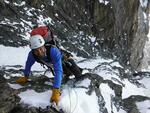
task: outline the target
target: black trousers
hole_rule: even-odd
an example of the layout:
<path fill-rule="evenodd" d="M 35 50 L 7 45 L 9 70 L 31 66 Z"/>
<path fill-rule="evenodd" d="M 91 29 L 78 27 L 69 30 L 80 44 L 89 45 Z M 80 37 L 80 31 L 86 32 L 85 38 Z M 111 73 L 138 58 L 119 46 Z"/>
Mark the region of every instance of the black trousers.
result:
<path fill-rule="evenodd" d="M 71 75 L 75 75 L 76 78 L 80 76 L 81 76 L 82 72 L 82 69 L 75 63 L 73 59 L 70 58 L 68 59 L 65 61 L 64 60 L 62 64 L 63 68 L 63 71 L 65 75 L 65 76 L 69 77 Z"/>

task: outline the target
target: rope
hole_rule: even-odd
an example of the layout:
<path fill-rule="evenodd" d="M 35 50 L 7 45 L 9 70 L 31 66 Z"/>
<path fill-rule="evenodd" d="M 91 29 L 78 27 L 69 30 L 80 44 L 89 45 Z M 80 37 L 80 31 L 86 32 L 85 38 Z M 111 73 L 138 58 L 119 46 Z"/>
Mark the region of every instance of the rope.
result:
<path fill-rule="evenodd" d="M 55 76 L 53 68 L 49 65 L 47 65 L 49 64 L 44 61 L 42 59 L 41 62 L 47 66 L 51 71 L 54 77 L 54 74 Z"/>
<path fill-rule="evenodd" d="M 69 87 L 68 88 L 69 97 L 70 103 L 70 113 L 71 113 L 71 99 Z"/>
<path fill-rule="evenodd" d="M 76 91 L 76 90 L 73 89 L 73 90 L 75 93 L 77 98 L 76 99 L 76 104 L 72 112 L 73 113 L 75 110 L 77 106 L 78 102 L 78 95 Z"/>

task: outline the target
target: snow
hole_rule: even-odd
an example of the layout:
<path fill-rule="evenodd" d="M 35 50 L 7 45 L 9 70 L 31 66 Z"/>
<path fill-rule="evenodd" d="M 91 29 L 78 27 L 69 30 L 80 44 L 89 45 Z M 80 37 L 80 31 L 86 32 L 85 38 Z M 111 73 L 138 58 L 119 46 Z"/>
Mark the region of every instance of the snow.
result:
<path fill-rule="evenodd" d="M 55 13 L 55 16 L 58 17 L 58 13 Z"/>
<path fill-rule="evenodd" d="M 91 81 L 91 79 L 90 81 L 87 77 L 85 80 L 81 81 L 81 83 L 76 85 L 77 86 L 83 86 L 88 88 L 89 84 L 90 86 Z"/>
<path fill-rule="evenodd" d="M 8 83 L 9 86 L 14 89 L 19 89 L 24 87 L 18 84 L 14 84 Z"/>
<path fill-rule="evenodd" d="M 143 12 L 144 19 L 146 20 L 147 18 L 147 16 L 145 12 Z"/>
<path fill-rule="evenodd" d="M 10 79 L 11 77 L 6 75 L 5 73 L 3 76 L 5 79 Z"/>
<path fill-rule="evenodd" d="M 16 65 L 10 65 L 12 66 L 6 65 L 4 65 L 6 66 L 2 68 L 5 68 L 7 70 L 11 69 L 18 70 L 16 69 L 23 67 L 19 65 L 16 67 L 14 66 Z"/>
<path fill-rule="evenodd" d="M 42 10 L 44 7 L 43 3 L 41 6 Z"/>
<path fill-rule="evenodd" d="M 45 76 L 48 76 L 46 77 L 50 78 L 54 77 L 51 71 L 49 70 L 47 71 L 46 69 Z"/>
<path fill-rule="evenodd" d="M 33 26 L 32 22 L 24 20 L 25 19 L 20 18 L 21 21 L 25 23 L 31 27 Z"/>
<path fill-rule="evenodd" d="M 146 95 L 143 90 L 143 88 L 139 88 L 135 85 L 131 83 L 126 79 L 122 82 L 125 84 L 125 87 L 123 87 L 122 94 L 122 99 L 124 99 L 130 97 L 132 95 L 137 95 L 146 96 L 150 97 L 150 95 Z"/>
<path fill-rule="evenodd" d="M 150 100 L 148 100 L 141 102 L 137 102 L 136 104 L 137 108 L 140 112 L 141 113 L 150 113 Z"/>
<path fill-rule="evenodd" d="M 5 3 L 9 4 L 10 3 L 9 0 L 4 0 Z"/>
<path fill-rule="evenodd" d="M 88 37 L 91 39 L 91 42 L 95 42 L 96 41 L 96 37 L 92 36 Z"/>
<path fill-rule="evenodd" d="M 148 4 L 148 0 L 140 0 L 140 2 L 141 6 L 146 8 Z"/>
<path fill-rule="evenodd" d="M 17 29 L 19 29 L 14 25 L 18 25 L 20 24 L 14 21 L 12 23 L 9 19 L 5 18 L 4 19 L 4 20 L 0 22 L 1 24 L 5 25 L 9 25 L 14 28 Z"/>
<path fill-rule="evenodd" d="M 105 4 L 106 6 L 109 2 L 110 1 L 104 0 L 99 0 L 99 2 Z"/>
<path fill-rule="evenodd" d="M 93 69 L 100 64 L 104 62 L 108 62 L 108 63 L 113 61 L 110 59 L 104 59 L 100 57 L 98 57 L 94 59 L 89 59 L 86 61 L 78 63 L 79 67 L 83 68 L 92 69 Z"/>
<path fill-rule="evenodd" d="M 116 84 L 121 85 L 123 84 L 119 84 L 123 81 L 119 78 L 119 71 L 117 70 L 112 70 L 110 66 L 108 65 L 103 65 L 105 66 L 100 66 L 99 68 L 94 70 L 94 71 L 91 72 L 97 74 L 102 77 L 103 77 L 104 80 L 110 80 Z"/>
<path fill-rule="evenodd" d="M 119 63 L 120 62 L 113 62 L 109 65 L 118 67 L 123 68 Z"/>
<path fill-rule="evenodd" d="M 32 8 L 30 10 L 29 8 L 26 12 L 27 15 L 29 16 L 33 16 L 33 14 L 31 12 L 36 9 Z"/>
<path fill-rule="evenodd" d="M 150 96 L 150 85 L 149 84 L 150 78 L 143 78 L 143 79 L 138 81 L 138 82 L 143 84 L 145 88 L 143 88 L 143 90 L 144 94 L 148 96 L 149 98 Z"/>
<path fill-rule="evenodd" d="M 150 89 L 150 85 L 149 84 L 150 78 L 143 78 L 143 79 L 138 81 L 143 84 L 144 84 L 145 87 L 149 89 Z"/>
<path fill-rule="evenodd" d="M 6 47 L 2 45 L 0 45 L 0 60 L 1 58 L 0 62 L 0 66 L 11 65 L 9 66 L 14 65 L 22 65 L 23 67 L 25 66 L 25 62 L 27 58 L 28 53 L 30 50 L 30 48 L 28 46 L 24 47 L 16 47 L 18 48 L 14 47 Z M 32 68 L 32 70 L 41 71 L 45 71 L 41 65 L 37 63 L 35 63 Z M 16 75 L 19 76 L 16 74 L 12 74 L 12 76 Z M 9 50 L 9 55 L 8 53 Z"/>
<path fill-rule="evenodd" d="M 13 73 L 9 76 L 14 77 L 20 77 L 24 75 L 22 73 L 22 75 L 18 73 L 14 74 Z"/>
<path fill-rule="evenodd" d="M 26 49 L 22 47 L 17 48 L 13 47 L 6 47 L 2 45 L 0 45 L 0 55 L 1 53 L 0 57 L 1 61 L 0 59 L 0 64 L 3 65 L 21 65 L 22 64 L 23 66 L 24 62 L 24 59 L 28 58 L 27 57 L 27 51 L 29 51 L 29 49 Z M 8 53 L 9 50 L 9 55 Z"/>
<path fill-rule="evenodd" d="M 122 109 L 118 109 L 120 110 L 118 112 L 117 110 L 113 103 L 112 102 L 112 97 L 116 96 L 115 95 L 115 92 L 107 85 L 109 84 L 106 84 L 102 83 L 99 88 L 103 97 L 104 97 L 104 101 L 106 102 L 105 106 L 107 109 L 108 113 L 112 113 L 112 111 L 115 113 L 125 113 L 127 112 Z"/>
<path fill-rule="evenodd" d="M 96 94 L 94 92 L 90 95 L 88 95 L 86 94 L 86 90 L 82 88 L 83 89 L 79 88 L 78 89 L 74 88 L 68 88 L 70 87 L 66 88 L 63 91 L 63 95 L 62 93 L 61 100 L 59 106 L 61 106 L 61 107 L 65 113 L 99 113 L 99 108 Z M 92 104 L 92 108 L 91 106 Z"/>
<path fill-rule="evenodd" d="M 42 26 L 46 24 L 44 23 L 51 23 L 49 24 L 53 25 L 52 20 L 50 17 L 45 18 L 45 17 L 42 16 L 44 15 L 39 15 L 38 18 L 37 23 Z"/>
<path fill-rule="evenodd" d="M 40 93 L 36 92 L 33 90 L 28 90 L 23 92 L 22 92 L 19 94 L 18 95 L 21 99 L 21 101 L 19 102 L 26 104 L 30 105 L 28 106 L 34 106 L 36 107 L 47 108 L 45 107 L 50 105 L 50 103 L 49 99 L 50 101 L 51 91 L 48 91 Z"/>
<path fill-rule="evenodd" d="M 19 23 L 14 21 L 12 22 L 12 21 L 10 21 L 9 19 L 6 18 L 4 18 L 4 20 L 0 22 L 1 24 L 3 24 L 3 25 L 9 25 L 15 29 L 18 29 L 17 25 L 22 25 L 22 28 L 20 29 L 22 32 L 25 32 L 25 35 L 22 35 L 22 34 L 16 34 L 19 35 L 25 38 L 25 39 L 29 39 L 29 37 L 30 36 L 29 33 L 27 33 L 31 31 L 31 28 L 30 27 L 33 27 L 32 22 L 30 22 L 23 19 L 22 18 L 20 18 L 21 21 L 23 21 Z M 14 32 L 14 30 L 13 29 L 11 29 L 12 32 Z M 23 28 L 25 28 L 25 30 Z M 25 25 L 25 24 L 27 24 Z M 31 26 L 29 27 L 29 26 Z M 28 26 L 27 25 L 28 25 Z"/>
<path fill-rule="evenodd" d="M 106 84 L 101 84 L 100 86 L 100 90 L 104 98 L 105 103 L 106 102 L 105 106 L 107 109 L 108 113 L 112 113 L 111 110 L 111 104 L 112 100 L 111 99 L 111 95 L 115 96 L 115 94 L 113 90 Z M 107 89 L 107 90 L 106 91 L 106 89 Z"/>
<path fill-rule="evenodd" d="M 19 4 L 15 2 L 13 4 L 16 6 L 20 6 L 18 7 L 25 5 L 25 1 L 23 1 Z"/>
<path fill-rule="evenodd" d="M 48 85 L 53 86 L 52 82 L 47 82 L 47 80 L 44 84 Z"/>
<path fill-rule="evenodd" d="M 70 112 L 77 113 L 99 113 L 99 108 L 97 100 L 97 97 L 95 93 L 94 92 L 90 95 L 87 95 L 85 89 L 80 89 L 65 87 L 62 92 L 61 99 L 58 106 L 66 113 L 72 113 Z M 28 90 L 24 92 L 22 92 L 18 95 L 21 99 L 21 103 L 28 104 L 30 106 L 45 108 L 50 105 L 49 99 L 50 99 L 52 91 L 47 91 L 40 93 L 38 93 L 33 90 Z M 89 107 L 92 105 L 94 107 Z"/>
<path fill-rule="evenodd" d="M 54 6 L 54 0 L 51 0 L 51 6 Z"/>

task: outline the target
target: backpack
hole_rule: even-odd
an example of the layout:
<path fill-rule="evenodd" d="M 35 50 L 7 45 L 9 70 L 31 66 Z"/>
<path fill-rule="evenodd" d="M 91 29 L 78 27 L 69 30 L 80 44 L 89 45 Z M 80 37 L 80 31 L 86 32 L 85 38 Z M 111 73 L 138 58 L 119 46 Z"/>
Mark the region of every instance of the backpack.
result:
<path fill-rule="evenodd" d="M 39 26 L 41 27 L 37 27 L 32 30 L 30 34 L 31 36 L 39 34 L 37 35 L 40 35 L 44 38 L 45 42 L 45 44 L 49 44 L 56 45 L 56 42 L 54 38 L 53 33 L 49 26 Z"/>

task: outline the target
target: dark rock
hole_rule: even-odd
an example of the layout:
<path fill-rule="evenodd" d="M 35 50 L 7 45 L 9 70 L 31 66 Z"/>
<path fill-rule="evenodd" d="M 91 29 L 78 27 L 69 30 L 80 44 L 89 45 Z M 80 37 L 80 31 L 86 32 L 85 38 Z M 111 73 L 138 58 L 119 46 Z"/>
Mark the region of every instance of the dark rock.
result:
<path fill-rule="evenodd" d="M 128 98 L 123 100 L 122 103 L 123 101 L 123 105 L 127 112 L 130 113 L 140 113 L 138 109 L 137 108 L 136 104 L 134 103 L 139 102 L 149 99 L 148 100 L 150 99 L 150 98 L 145 97 L 141 96 L 137 96 L 139 95 L 135 96 L 132 96 Z"/>
<path fill-rule="evenodd" d="M 41 109 L 42 108 L 31 107 L 19 105 L 16 107 L 10 112 L 8 113 L 62 113 L 64 112 L 59 112 L 53 108 Z"/>
<path fill-rule="evenodd" d="M 143 12 L 149 13 L 148 12 L 149 1 L 147 7 L 142 7 L 138 0 L 119 0 L 121 1 L 110 0 L 106 6 L 104 3 L 99 3 L 99 0 L 90 0 L 86 1 L 84 0 L 80 1 L 64 0 L 54 0 L 54 2 L 47 0 L 39 1 L 41 0 L 25 0 L 25 5 L 15 5 L 14 3 L 20 4 L 22 1 L 15 0 L 9 1 L 9 3 L 0 0 L 0 21 L 4 21 L 5 18 L 11 21 L 7 24 L 1 23 L 0 26 L 0 44 L 3 44 L 7 46 L 13 46 L 17 47 L 20 46 L 24 46 L 28 44 L 26 40 L 24 39 L 25 33 L 30 31 L 34 26 L 38 24 L 38 19 L 41 14 L 45 18 L 49 17 L 52 18 L 52 23 L 54 23 L 50 25 L 55 35 L 59 39 L 61 43 L 64 47 L 72 52 L 74 51 L 77 55 L 86 57 L 90 57 L 94 56 L 101 55 L 105 57 L 112 57 L 116 55 L 118 60 L 125 66 L 130 66 L 134 69 L 140 68 L 141 64 L 140 65 L 143 53 L 143 50 L 147 36 L 148 30 L 148 20 L 144 20 Z M 28 11 L 32 14 L 28 16 L 27 11 L 32 8 L 36 8 L 35 9 Z M 14 21 L 19 23 L 14 25 L 10 24 Z M 91 37 L 88 36 L 95 37 L 95 41 L 91 41 Z M 30 25 L 26 22 L 31 22 L 31 25 Z M 45 23 L 49 23 L 46 20 Z M 21 21 L 24 24 L 20 24 Z"/>
<path fill-rule="evenodd" d="M 16 95 L 15 91 L 8 86 L 7 82 L 3 77 L 2 72 L 0 75 L 0 109 L 1 113 L 9 113 L 13 108 L 17 106 L 20 100 L 20 98 Z"/>

